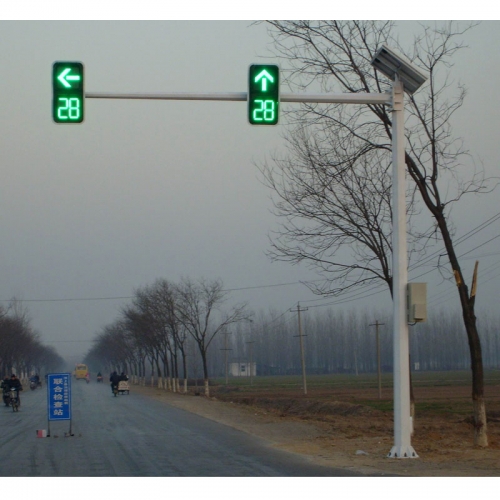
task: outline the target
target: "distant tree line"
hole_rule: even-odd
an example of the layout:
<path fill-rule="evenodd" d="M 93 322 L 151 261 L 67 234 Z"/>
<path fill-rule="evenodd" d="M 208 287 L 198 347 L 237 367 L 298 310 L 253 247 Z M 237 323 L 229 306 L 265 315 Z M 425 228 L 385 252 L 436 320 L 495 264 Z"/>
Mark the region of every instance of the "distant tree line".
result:
<path fill-rule="evenodd" d="M 389 313 L 352 310 L 340 311 L 329 309 L 301 313 L 306 371 L 311 374 L 350 373 L 368 373 L 377 371 L 376 320 L 379 324 L 379 335 L 382 371 L 393 372 L 393 360 L 392 318 Z M 251 348 L 252 360 L 257 363 L 257 375 L 301 374 L 301 363 L 298 333 L 297 314 L 291 313 L 269 312 L 261 314 L 251 325 L 243 325 L 228 335 L 227 346 L 230 362 L 248 362 Z M 412 370 L 470 370 L 470 358 L 466 334 L 460 313 L 443 309 L 432 314 L 428 321 L 410 327 L 410 350 Z M 484 368 L 500 369 L 500 318 L 484 313 L 481 317 L 481 341 L 485 347 L 484 354 Z M 225 364 L 225 339 L 219 338 L 210 356 L 210 372 L 224 376 Z"/>
<path fill-rule="evenodd" d="M 54 371 L 59 371 L 64 365 L 64 360 L 59 356 L 54 348 L 43 345 L 40 340 L 39 335 L 31 326 L 27 313 L 21 310 L 20 304 L 15 302 L 7 309 L 0 307 L 0 373 L 2 377 L 8 376 L 12 373 L 19 375 L 34 372 L 39 374 Z"/>
<path fill-rule="evenodd" d="M 220 307 L 227 295 L 220 280 L 213 281 L 184 279 L 179 285 L 163 279 L 137 290 L 131 304 L 125 307 L 117 320 L 97 333 L 94 345 L 85 358 L 92 370 L 123 371 L 137 378 L 138 382 L 145 384 L 149 379 L 162 388 L 174 391 L 187 391 L 188 379 L 204 379 L 205 393 L 209 394 L 209 377 L 222 377 L 226 372 L 226 362 L 249 362 L 251 356 L 257 367 L 257 375 L 299 375 L 301 371 L 301 358 L 298 335 L 298 315 L 292 312 L 272 311 L 251 314 L 242 306 L 235 306 L 224 312 Z M 376 322 L 378 321 L 382 371 L 389 372 L 393 370 L 392 316 L 387 312 L 323 309 L 311 309 L 301 314 L 306 370 L 308 374 L 357 373 L 377 372 Z M 470 368 L 470 359 L 466 333 L 459 313 L 443 309 L 433 313 L 427 322 L 410 327 L 410 351 L 413 370 L 462 370 Z M 484 363 L 486 368 L 500 368 L 500 349 L 499 318 L 484 313 L 481 317 L 481 340 L 485 347 Z"/>

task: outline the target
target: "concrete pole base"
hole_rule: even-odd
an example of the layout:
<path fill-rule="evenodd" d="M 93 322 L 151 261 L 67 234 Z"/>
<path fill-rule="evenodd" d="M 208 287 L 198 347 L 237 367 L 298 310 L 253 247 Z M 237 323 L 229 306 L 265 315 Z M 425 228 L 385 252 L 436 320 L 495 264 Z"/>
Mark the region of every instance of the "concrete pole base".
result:
<path fill-rule="evenodd" d="M 389 458 L 419 458 L 417 454 L 411 445 L 407 445 L 409 446 L 394 446 L 391 450 L 387 456 Z"/>

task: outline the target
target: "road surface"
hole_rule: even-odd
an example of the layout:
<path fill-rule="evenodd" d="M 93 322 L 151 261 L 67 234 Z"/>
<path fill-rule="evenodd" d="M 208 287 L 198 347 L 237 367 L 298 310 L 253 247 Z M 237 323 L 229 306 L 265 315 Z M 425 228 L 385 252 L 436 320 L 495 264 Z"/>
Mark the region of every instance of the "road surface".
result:
<path fill-rule="evenodd" d="M 72 379 L 72 436 L 69 435 L 70 421 L 50 421 L 50 437 L 38 439 L 36 430 L 48 430 L 46 386 L 31 392 L 28 387 L 21 394 L 22 405 L 18 414 L 3 405 L 0 409 L 0 476 L 87 477 L 145 476 L 168 477 L 277 477 L 348 476 L 357 475 L 351 470 L 335 469 L 313 465 L 299 456 L 271 448 L 263 441 L 234 429 L 136 393 L 132 385 L 130 394 L 113 397 L 108 383 L 77 381 Z"/>

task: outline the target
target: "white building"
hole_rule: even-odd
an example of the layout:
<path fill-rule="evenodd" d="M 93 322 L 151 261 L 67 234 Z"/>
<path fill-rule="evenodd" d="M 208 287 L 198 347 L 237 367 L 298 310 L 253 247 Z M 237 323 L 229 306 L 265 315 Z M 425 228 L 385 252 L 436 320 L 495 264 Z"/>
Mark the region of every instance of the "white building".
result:
<path fill-rule="evenodd" d="M 229 364 L 229 375 L 236 377 L 243 377 L 256 376 L 256 362 L 248 363 L 250 362 L 233 362 Z"/>

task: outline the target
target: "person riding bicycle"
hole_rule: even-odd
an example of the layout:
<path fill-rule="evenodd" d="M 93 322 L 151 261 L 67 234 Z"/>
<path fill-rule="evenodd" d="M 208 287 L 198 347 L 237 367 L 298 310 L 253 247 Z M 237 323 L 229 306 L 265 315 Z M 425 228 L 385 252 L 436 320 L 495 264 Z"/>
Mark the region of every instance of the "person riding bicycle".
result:
<path fill-rule="evenodd" d="M 23 390 L 22 384 L 15 374 L 12 374 L 10 380 L 8 381 L 9 387 L 12 391 L 12 389 L 16 390 L 18 402 L 18 406 L 22 405 L 21 404 L 19 393 L 19 392 Z"/>
<path fill-rule="evenodd" d="M 110 376 L 111 388 L 113 394 L 114 387 L 118 387 L 118 383 L 119 383 L 121 379 L 120 374 L 119 376 L 115 370 Z"/>

